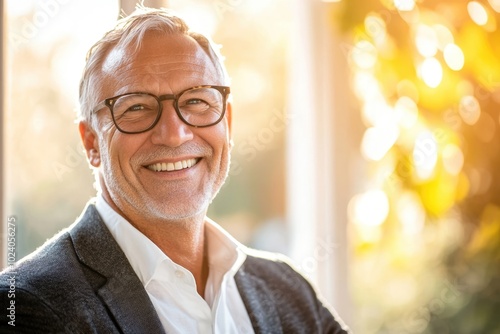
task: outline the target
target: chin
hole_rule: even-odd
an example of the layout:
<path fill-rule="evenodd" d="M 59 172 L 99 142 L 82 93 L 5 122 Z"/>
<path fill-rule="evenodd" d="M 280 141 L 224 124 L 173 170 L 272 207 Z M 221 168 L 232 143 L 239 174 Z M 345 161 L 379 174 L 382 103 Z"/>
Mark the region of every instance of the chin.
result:
<path fill-rule="evenodd" d="M 181 204 L 175 203 L 169 203 L 169 201 L 163 202 L 152 206 L 150 205 L 146 208 L 146 212 L 150 212 L 152 217 L 153 216 L 161 220 L 184 220 L 197 217 L 205 215 L 208 208 L 209 201 L 205 200 L 201 200 L 197 202 L 190 205 L 186 203 Z"/>

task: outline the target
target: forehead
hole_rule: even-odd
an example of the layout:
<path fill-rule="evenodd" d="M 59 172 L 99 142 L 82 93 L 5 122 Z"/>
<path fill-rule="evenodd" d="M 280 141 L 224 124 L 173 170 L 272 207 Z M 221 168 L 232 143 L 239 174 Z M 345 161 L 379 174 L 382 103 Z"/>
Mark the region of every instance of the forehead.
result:
<path fill-rule="evenodd" d="M 191 37 L 179 34 L 171 34 L 147 33 L 137 47 L 130 45 L 126 47 L 116 47 L 112 49 L 104 60 L 102 67 L 102 72 L 105 80 L 103 90 L 110 94 L 120 94 L 132 90 L 154 92 L 160 94 L 169 93 L 161 90 L 168 86 L 172 90 L 179 90 L 202 84 L 222 84 L 222 78 L 215 65 L 202 47 Z"/>

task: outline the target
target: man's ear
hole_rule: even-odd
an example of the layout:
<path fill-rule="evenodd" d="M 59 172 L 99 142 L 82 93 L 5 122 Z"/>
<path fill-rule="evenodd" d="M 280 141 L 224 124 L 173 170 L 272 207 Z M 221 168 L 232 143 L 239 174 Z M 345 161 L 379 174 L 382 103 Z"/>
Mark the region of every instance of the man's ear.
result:
<path fill-rule="evenodd" d="M 91 165 L 96 168 L 99 167 L 101 162 L 97 135 L 91 126 L 85 121 L 79 121 L 79 130 L 82 142 L 87 155 L 88 160 Z"/>

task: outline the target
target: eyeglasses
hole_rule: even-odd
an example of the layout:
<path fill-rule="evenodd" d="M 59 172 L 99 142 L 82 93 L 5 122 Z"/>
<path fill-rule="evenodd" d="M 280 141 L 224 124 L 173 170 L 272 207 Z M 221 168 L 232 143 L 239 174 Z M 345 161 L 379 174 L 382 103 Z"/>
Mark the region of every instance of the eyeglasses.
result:
<path fill-rule="evenodd" d="M 116 127 L 120 132 L 128 134 L 135 134 L 148 131 L 156 125 L 161 117 L 163 107 L 161 102 L 167 100 L 173 100 L 173 106 L 179 118 L 186 124 L 195 127 L 207 127 L 212 126 L 220 122 L 223 118 L 225 114 L 227 97 L 230 92 L 230 88 L 226 86 L 221 86 L 203 85 L 190 88 L 183 91 L 178 94 L 169 94 L 158 96 L 149 93 L 139 92 L 127 93 L 106 99 L 98 104 L 93 111 L 94 113 L 102 109 L 107 106 L 111 113 L 113 121 Z"/>

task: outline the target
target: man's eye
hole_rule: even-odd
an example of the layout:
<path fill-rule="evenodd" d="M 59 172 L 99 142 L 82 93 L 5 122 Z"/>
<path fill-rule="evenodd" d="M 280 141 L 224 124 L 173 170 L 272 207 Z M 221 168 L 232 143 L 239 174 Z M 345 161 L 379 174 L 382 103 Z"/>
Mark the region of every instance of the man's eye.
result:
<path fill-rule="evenodd" d="M 189 99 L 191 100 L 187 100 L 185 104 L 188 105 L 198 104 L 205 103 L 206 105 L 206 102 L 200 99 Z"/>
<path fill-rule="evenodd" d="M 125 111 L 141 111 L 147 109 L 146 106 L 145 106 L 141 104 L 138 104 L 134 105 L 126 109 L 128 110 Z"/>

